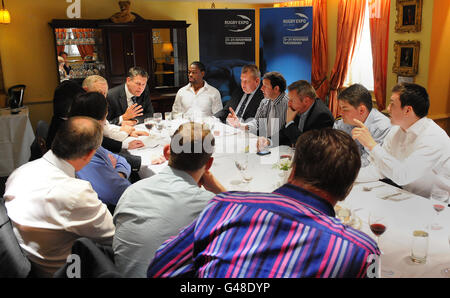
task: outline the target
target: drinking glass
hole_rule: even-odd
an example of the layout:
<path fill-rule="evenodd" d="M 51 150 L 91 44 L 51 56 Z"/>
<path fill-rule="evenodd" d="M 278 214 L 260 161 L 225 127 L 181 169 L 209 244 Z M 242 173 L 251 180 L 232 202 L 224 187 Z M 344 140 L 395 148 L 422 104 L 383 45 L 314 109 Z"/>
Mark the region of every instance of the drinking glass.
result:
<path fill-rule="evenodd" d="M 152 129 L 155 125 L 155 121 L 153 117 L 149 117 L 151 118 L 146 118 L 144 121 L 145 127 L 149 130 L 151 131 Z"/>
<path fill-rule="evenodd" d="M 162 113 L 154 113 L 153 116 L 155 120 L 156 124 L 156 129 L 157 127 L 158 131 L 161 131 L 162 129 Z"/>
<path fill-rule="evenodd" d="M 170 112 L 165 112 L 164 115 L 165 120 L 169 120 L 168 121 L 172 120 L 172 113 Z"/>
<path fill-rule="evenodd" d="M 438 218 L 440 212 L 442 212 L 447 204 L 449 199 L 449 195 L 447 191 L 437 188 L 433 188 L 430 195 L 430 201 L 432 205 L 432 206 L 436 212 Z M 437 223 L 433 223 L 431 226 L 432 231 L 433 230 L 438 230 L 443 229 L 441 225 Z"/>
<path fill-rule="evenodd" d="M 423 230 L 414 230 L 413 233 L 412 243 L 411 250 L 411 260 L 415 263 L 423 264 L 427 262 L 426 261 L 428 250 L 428 241 L 429 235 L 427 231 Z"/>
<path fill-rule="evenodd" d="M 377 244 L 379 247 L 379 237 L 386 231 L 387 227 L 387 221 L 385 216 L 379 213 L 375 212 L 371 212 L 369 215 L 369 225 L 372 232 L 377 238 Z"/>
<path fill-rule="evenodd" d="M 240 172 L 242 177 L 242 182 L 246 184 L 250 183 L 253 177 L 250 174 L 248 170 L 249 161 L 248 160 L 248 154 L 243 154 L 241 155 L 237 155 L 235 158 L 235 165 Z"/>
<path fill-rule="evenodd" d="M 183 113 L 173 112 L 172 113 L 172 119 L 176 120 L 177 119 L 183 119 Z"/>
<path fill-rule="evenodd" d="M 448 268 L 443 268 L 445 269 L 441 270 L 441 272 L 444 277 L 449 277 L 450 279 L 450 267 L 446 267 Z M 450 246 L 450 233 L 448 236 L 448 240 L 447 238 L 449 246 Z"/>

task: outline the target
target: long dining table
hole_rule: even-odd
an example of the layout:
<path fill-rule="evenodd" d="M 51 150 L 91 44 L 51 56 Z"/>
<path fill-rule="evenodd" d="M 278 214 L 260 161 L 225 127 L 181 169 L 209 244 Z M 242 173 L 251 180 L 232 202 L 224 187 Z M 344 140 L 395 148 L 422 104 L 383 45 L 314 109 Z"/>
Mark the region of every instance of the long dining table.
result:
<path fill-rule="evenodd" d="M 349 195 L 335 206 L 336 210 L 344 209 L 350 212 L 347 224 L 364 232 L 375 239 L 375 235 L 371 232 L 369 224 L 369 215 L 373 212 L 381 213 L 385 218 L 386 231 L 379 237 L 379 246 L 382 253 L 377 273 L 379 277 L 387 278 L 410 277 L 445 277 L 441 271 L 445 268 L 450 268 L 450 208 L 446 207 L 438 216 L 428 198 L 421 197 L 380 181 L 375 181 L 368 183 L 355 183 Z M 286 182 L 288 173 L 279 167 L 286 156 L 293 156 L 294 150 L 286 146 L 270 148 L 270 154 L 263 156 L 256 154 L 256 148 L 257 136 L 218 122 L 209 119 L 204 122 L 209 125 L 215 136 L 215 150 L 213 154 L 214 160 L 211 171 L 227 190 L 272 192 Z M 143 123 L 137 126 L 136 130 L 146 130 L 151 135 L 138 137 L 144 142 L 145 146 L 137 149 L 129 150 L 130 154 L 141 156 L 142 165 L 139 173 L 142 179 L 159 173 L 167 165 L 167 161 L 161 164 L 152 164 L 152 160 L 162 155 L 163 147 L 170 142 L 170 137 L 181 123 L 189 121 L 185 119 L 177 119 L 172 121 L 163 120 L 160 131 L 155 126 L 150 130 L 146 129 Z M 419 230 L 428 232 L 428 251 L 425 263 L 414 263 L 410 257 L 413 237 L 413 232 Z M 234 165 L 236 160 L 246 154 L 248 158 L 248 171 L 252 179 L 248 184 L 244 182 L 238 168 Z M 436 221 L 442 228 L 434 231 L 430 225 Z M 135 139 L 130 137 L 126 141 Z"/>

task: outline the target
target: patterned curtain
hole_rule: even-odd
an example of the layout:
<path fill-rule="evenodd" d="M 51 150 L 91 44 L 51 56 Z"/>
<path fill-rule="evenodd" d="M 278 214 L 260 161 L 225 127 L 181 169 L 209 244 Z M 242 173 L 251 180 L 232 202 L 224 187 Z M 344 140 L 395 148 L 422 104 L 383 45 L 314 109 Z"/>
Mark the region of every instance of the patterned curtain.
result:
<path fill-rule="evenodd" d="M 349 64 L 354 54 L 357 43 L 360 38 L 362 30 L 364 18 L 366 0 L 339 0 L 338 9 L 337 34 L 337 45 L 335 62 L 330 76 L 329 101 L 328 106 L 334 117 L 337 117 L 338 113 L 337 93 L 344 83 L 347 73 Z"/>
<path fill-rule="evenodd" d="M 94 51 L 94 45 L 88 44 L 79 45 L 81 44 L 77 45 L 78 50 L 83 60 L 87 56 L 91 56 L 92 58 Z M 87 34 L 93 35 L 94 29 L 72 29 L 72 31 L 78 38 L 78 35 L 81 39 L 81 36 L 87 37 Z"/>
<path fill-rule="evenodd" d="M 373 64 L 374 84 L 374 91 L 378 109 L 381 111 L 386 108 L 386 89 L 387 71 L 388 51 L 389 29 L 390 5 L 390 0 L 368 0 L 369 8 L 369 15 L 371 38 Z"/>

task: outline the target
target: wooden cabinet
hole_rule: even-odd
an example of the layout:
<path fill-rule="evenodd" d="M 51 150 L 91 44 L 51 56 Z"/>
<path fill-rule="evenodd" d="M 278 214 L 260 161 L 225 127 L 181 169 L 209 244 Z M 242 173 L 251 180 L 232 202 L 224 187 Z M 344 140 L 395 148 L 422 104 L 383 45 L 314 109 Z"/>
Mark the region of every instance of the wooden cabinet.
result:
<path fill-rule="evenodd" d="M 188 69 L 186 28 L 190 25 L 183 21 L 166 21 L 140 20 L 132 23 L 120 24 L 113 23 L 108 20 L 77 20 L 52 20 L 50 25 L 54 31 L 57 72 L 59 81 L 69 78 L 74 78 L 81 81 L 86 77 L 92 74 L 98 74 L 104 76 L 107 80 L 110 88 L 125 82 L 129 68 L 136 66 L 141 67 L 147 71 L 149 75 L 148 83 L 155 110 L 161 112 L 170 111 L 176 91 L 188 83 L 187 71 Z M 71 73 L 64 72 L 58 59 L 58 54 L 63 50 L 69 53 L 66 64 L 70 65 Z"/>

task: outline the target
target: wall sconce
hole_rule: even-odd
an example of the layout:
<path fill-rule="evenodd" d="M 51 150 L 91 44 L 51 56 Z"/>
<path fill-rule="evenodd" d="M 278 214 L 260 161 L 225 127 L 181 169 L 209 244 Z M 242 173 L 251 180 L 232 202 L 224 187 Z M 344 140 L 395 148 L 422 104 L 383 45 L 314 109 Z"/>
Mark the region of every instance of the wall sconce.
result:
<path fill-rule="evenodd" d="M 5 10 L 4 0 L 2 0 L 2 8 L 0 10 L 0 24 L 9 24 L 11 20 L 10 19 L 10 14 L 8 10 L 6 8 Z"/>

